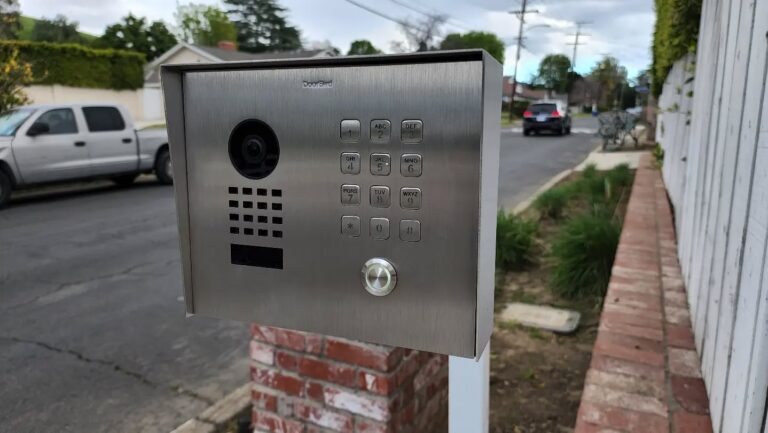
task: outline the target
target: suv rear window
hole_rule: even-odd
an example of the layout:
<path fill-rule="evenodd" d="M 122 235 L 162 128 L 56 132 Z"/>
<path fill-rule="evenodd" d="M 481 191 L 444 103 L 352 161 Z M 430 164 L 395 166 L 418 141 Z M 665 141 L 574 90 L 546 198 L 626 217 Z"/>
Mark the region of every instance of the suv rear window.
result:
<path fill-rule="evenodd" d="M 125 123 L 122 116 L 117 108 L 113 107 L 83 107 L 83 111 L 89 131 L 93 132 L 116 131 L 125 130 Z"/>
<path fill-rule="evenodd" d="M 557 104 L 533 104 L 528 107 L 527 111 L 531 111 L 534 115 L 537 114 L 548 114 L 557 111 Z"/>

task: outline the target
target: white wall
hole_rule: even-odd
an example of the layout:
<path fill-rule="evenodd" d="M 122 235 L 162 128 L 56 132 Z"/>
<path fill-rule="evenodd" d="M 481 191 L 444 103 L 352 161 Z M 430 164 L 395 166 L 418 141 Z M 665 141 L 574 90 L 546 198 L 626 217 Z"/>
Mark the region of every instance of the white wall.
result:
<path fill-rule="evenodd" d="M 709 397 L 713 425 L 715 433 L 759 433 L 765 429 L 766 397 L 768 390 L 768 149 L 768 93 L 765 88 L 768 75 L 768 0 L 704 0 L 695 69 L 690 58 L 681 59 L 671 71 L 659 103 L 660 113 L 657 125 L 657 139 L 666 151 L 663 173 L 675 211 L 680 260 L 687 286 L 693 326 Z"/>

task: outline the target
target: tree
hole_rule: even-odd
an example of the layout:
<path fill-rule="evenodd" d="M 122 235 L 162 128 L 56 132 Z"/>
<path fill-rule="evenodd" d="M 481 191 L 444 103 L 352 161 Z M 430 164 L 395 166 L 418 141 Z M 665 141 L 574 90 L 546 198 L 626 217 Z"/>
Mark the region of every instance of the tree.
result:
<path fill-rule="evenodd" d="M 234 42 L 237 38 L 237 28 L 229 19 L 225 12 L 214 6 L 199 4 L 188 4 L 190 5 L 179 6 L 177 10 L 176 17 L 180 33 L 179 38 L 188 42 L 195 43 L 207 46 L 217 46 L 220 41 L 230 41 Z"/>
<path fill-rule="evenodd" d="M 28 96 L 24 93 L 23 88 L 32 83 L 33 79 L 32 69 L 30 64 L 19 59 L 19 54 L 18 49 L 14 48 L 5 54 L 0 62 L 0 113 L 4 113 L 8 110 L 21 105 L 27 104 L 29 100 Z"/>
<path fill-rule="evenodd" d="M 237 29 L 237 40 L 240 50 L 254 52 L 279 51 L 288 51 L 302 49 L 299 29 L 288 24 L 284 16 L 286 9 L 278 5 L 276 0 L 224 0 L 225 4 L 229 6 L 228 13 Z"/>
<path fill-rule="evenodd" d="M 440 45 L 440 49 L 447 50 L 461 49 L 480 48 L 484 49 L 501 63 L 504 64 L 504 57 L 505 45 L 495 34 L 487 32 L 476 32 L 472 31 L 464 34 L 454 33 L 447 35 Z"/>
<path fill-rule="evenodd" d="M 0 39 L 16 39 L 21 28 L 18 0 L 0 0 Z"/>
<path fill-rule="evenodd" d="M 374 46 L 370 41 L 363 39 L 352 41 L 347 55 L 368 55 L 381 54 L 381 51 Z"/>
<path fill-rule="evenodd" d="M 32 41 L 62 43 L 85 43 L 84 39 L 78 31 L 78 23 L 74 21 L 69 22 L 65 16 L 61 15 L 57 15 L 54 19 L 50 19 L 43 18 L 37 21 L 32 29 L 30 37 Z"/>
<path fill-rule="evenodd" d="M 434 40 L 440 37 L 442 33 L 442 26 L 446 23 L 448 16 L 439 14 L 431 14 L 419 21 L 404 20 L 400 24 L 401 30 L 404 34 L 406 38 L 407 46 L 399 42 L 393 43 L 393 49 L 396 51 L 417 51 L 419 52 L 432 50 L 437 48 L 435 45 Z"/>
<path fill-rule="evenodd" d="M 570 77 L 569 72 L 571 68 L 571 63 L 567 56 L 560 54 L 551 54 L 544 57 L 540 63 L 536 79 L 537 83 L 549 90 L 558 93 L 564 93 L 569 89 Z"/>
<path fill-rule="evenodd" d="M 130 14 L 123 18 L 122 22 L 108 26 L 103 36 L 100 37 L 98 45 L 119 49 L 125 49 L 140 52 L 146 56 L 147 60 L 151 60 L 157 57 L 172 47 L 177 43 L 175 36 L 171 33 L 162 21 L 154 21 L 148 27 L 145 17 L 138 18 Z"/>
<path fill-rule="evenodd" d="M 627 82 L 627 72 L 625 68 L 619 64 L 617 59 L 611 56 L 606 56 L 591 70 L 590 77 L 600 85 L 600 92 L 599 99 L 602 103 L 611 107 L 618 106 L 617 101 L 621 95 L 621 86 Z"/>

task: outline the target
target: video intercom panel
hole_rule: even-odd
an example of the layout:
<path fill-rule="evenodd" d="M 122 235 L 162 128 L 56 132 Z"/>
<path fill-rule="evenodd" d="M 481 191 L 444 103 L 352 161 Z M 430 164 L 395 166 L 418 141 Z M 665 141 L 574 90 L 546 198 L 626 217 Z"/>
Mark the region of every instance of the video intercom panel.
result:
<path fill-rule="evenodd" d="M 465 357 L 479 356 L 489 339 L 492 329 L 501 92 L 501 65 L 483 50 L 415 54 L 164 66 L 162 72 L 179 222 L 187 313 L 245 321 Z"/>

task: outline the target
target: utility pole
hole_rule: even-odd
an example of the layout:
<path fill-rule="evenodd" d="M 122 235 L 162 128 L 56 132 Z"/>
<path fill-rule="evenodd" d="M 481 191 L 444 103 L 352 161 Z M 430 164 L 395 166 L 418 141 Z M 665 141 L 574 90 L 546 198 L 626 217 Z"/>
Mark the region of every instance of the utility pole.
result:
<path fill-rule="evenodd" d="M 517 75 L 519 62 L 524 39 L 523 35 L 524 31 L 525 18 L 526 14 L 540 12 L 537 10 L 527 10 L 528 0 L 522 0 L 521 9 L 514 11 L 510 11 L 510 13 L 516 15 L 520 21 L 519 26 L 515 63 L 512 82 L 512 89 L 510 103 L 509 118 L 511 122 L 514 118 L 513 110 L 514 106 L 514 99 L 516 95 L 517 81 Z"/>
<path fill-rule="evenodd" d="M 571 71 L 575 73 L 575 69 L 577 57 L 577 49 L 579 45 L 585 45 L 586 43 L 580 41 L 581 36 L 591 36 L 590 34 L 586 34 L 581 32 L 582 27 L 591 23 L 589 22 L 581 21 L 580 22 L 576 22 L 577 30 L 575 34 L 569 35 L 575 37 L 575 41 L 573 43 L 569 43 L 566 45 L 573 45 L 573 53 L 571 63 Z"/>

